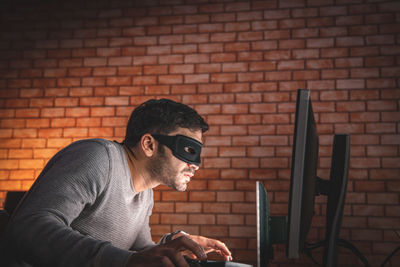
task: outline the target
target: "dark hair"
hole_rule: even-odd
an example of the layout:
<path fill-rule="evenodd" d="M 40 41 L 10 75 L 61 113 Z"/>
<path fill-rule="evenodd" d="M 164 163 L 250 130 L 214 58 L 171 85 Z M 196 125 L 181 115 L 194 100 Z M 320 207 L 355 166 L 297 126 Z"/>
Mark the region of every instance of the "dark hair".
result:
<path fill-rule="evenodd" d="M 131 146 L 135 146 L 142 136 L 147 133 L 154 134 L 163 134 L 165 135 L 179 128 L 187 128 L 191 130 L 200 130 L 204 133 L 208 130 L 209 126 L 204 120 L 195 110 L 184 104 L 167 99 L 156 100 L 152 99 L 143 103 L 133 110 L 127 125 L 125 140 L 125 143 Z"/>

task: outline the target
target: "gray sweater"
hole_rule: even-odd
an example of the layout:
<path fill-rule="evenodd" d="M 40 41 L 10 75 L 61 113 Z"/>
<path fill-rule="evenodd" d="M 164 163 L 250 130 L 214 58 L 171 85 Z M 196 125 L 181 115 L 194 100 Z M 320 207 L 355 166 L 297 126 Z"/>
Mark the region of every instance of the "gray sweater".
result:
<path fill-rule="evenodd" d="M 153 205 L 153 190 L 149 190 L 138 193 L 134 190 L 128 164 L 123 147 L 118 143 L 100 139 L 90 139 L 75 142 L 59 152 L 50 160 L 13 216 L 6 232 L 8 255 L 11 260 L 9 266 L 82 266 L 116 267 L 125 266 L 132 251 L 139 251 L 155 245 L 151 238 L 149 220 Z M 23 259 L 24 264 L 17 264 L 17 259 Z"/>

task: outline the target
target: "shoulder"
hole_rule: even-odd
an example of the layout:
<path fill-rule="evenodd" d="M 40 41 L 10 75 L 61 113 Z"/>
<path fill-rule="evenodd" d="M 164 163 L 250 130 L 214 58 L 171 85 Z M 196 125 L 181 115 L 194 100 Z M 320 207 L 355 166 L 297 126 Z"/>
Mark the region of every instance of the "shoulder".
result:
<path fill-rule="evenodd" d="M 63 148 L 64 152 L 70 152 L 74 153 L 79 152 L 79 155 L 87 155 L 96 156 L 110 154 L 114 153 L 118 151 L 117 146 L 119 146 L 119 144 L 115 142 L 104 139 L 84 139 L 72 143 L 64 149 Z"/>
<path fill-rule="evenodd" d="M 108 140 L 102 139 L 83 139 L 72 143 L 58 152 L 49 162 L 49 167 L 55 164 L 58 166 L 63 166 L 67 168 L 73 166 L 73 168 L 84 167 L 90 168 L 96 166 L 103 170 L 108 169 L 110 165 L 112 160 L 117 154 L 119 150 L 118 148 L 119 144 Z"/>

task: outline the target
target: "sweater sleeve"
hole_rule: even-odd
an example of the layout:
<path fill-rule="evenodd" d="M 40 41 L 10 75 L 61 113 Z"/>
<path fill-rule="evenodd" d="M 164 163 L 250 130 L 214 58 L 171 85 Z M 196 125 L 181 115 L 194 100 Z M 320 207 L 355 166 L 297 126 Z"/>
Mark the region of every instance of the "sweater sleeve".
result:
<path fill-rule="evenodd" d="M 16 257 L 34 266 L 80 266 L 84 267 L 89 266 L 125 266 L 131 252 L 114 247 L 108 242 L 97 240 L 89 236 L 83 235 L 70 227 L 71 222 L 88 206 L 94 205 L 97 199 L 109 182 L 109 176 L 110 160 L 107 148 L 103 145 L 94 141 L 82 141 L 73 144 L 56 154 L 48 163 L 16 211 L 11 219 L 7 233 L 8 242 Z"/>

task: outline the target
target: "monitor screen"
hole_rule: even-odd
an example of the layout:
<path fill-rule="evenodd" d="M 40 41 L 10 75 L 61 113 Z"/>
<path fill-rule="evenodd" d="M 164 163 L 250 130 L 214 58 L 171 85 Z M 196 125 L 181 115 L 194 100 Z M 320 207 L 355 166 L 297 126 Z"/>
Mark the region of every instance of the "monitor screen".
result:
<path fill-rule="evenodd" d="M 268 265 L 268 261 L 273 258 L 273 244 L 286 243 L 286 253 L 288 258 L 293 259 L 299 258 L 299 254 L 321 246 L 324 246 L 323 266 L 330 267 L 336 266 L 337 260 L 337 247 L 345 200 L 349 160 L 350 139 L 348 134 L 336 134 L 333 139 L 333 145 L 330 180 L 323 180 L 317 176 L 319 142 L 309 90 L 299 89 L 297 96 L 295 120 L 293 139 L 288 215 L 287 217 L 270 215 L 269 201 L 267 193 L 262 183 L 257 181 L 256 190 L 257 220 L 257 258 L 259 267 L 264 267 Z M 328 196 L 326 211 L 326 230 L 325 239 L 317 243 L 313 247 L 307 246 L 306 238 L 309 231 L 314 213 L 314 202 L 315 196 L 320 194 Z"/>
<path fill-rule="evenodd" d="M 288 231 L 287 254 L 288 258 L 299 258 L 299 253 L 303 248 L 308 231 L 310 227 L 314 211 L 314 202 L 316 187 L 316 175 L 318 160 L 318 138 L 312 106 L 310 98 L 310 92 L 307 90 L 299 90 L 297 97 L 295 123 L 295 127 L 293 139 L 292 163 L 290 185 L 288 220 Z"/>

